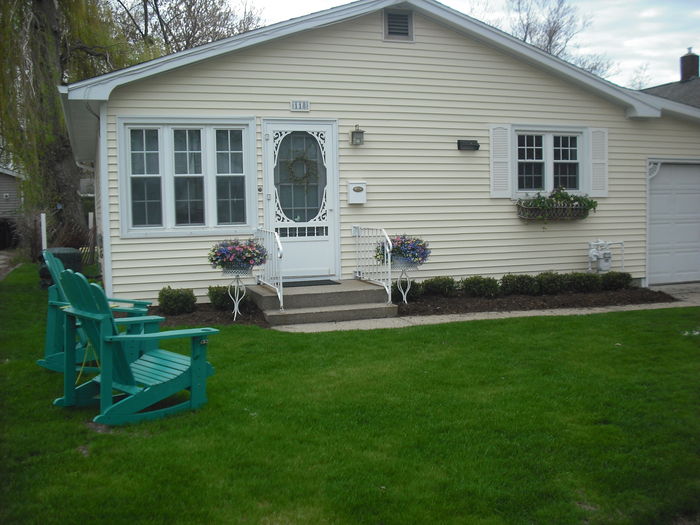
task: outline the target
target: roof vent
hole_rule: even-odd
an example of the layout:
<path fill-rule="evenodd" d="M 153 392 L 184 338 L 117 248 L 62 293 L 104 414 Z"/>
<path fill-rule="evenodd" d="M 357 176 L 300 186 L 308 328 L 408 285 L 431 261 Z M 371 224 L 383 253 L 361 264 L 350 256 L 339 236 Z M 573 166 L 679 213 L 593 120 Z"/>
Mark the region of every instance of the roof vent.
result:
<path fill-rule="evenodd" d="M 692 52 L 692 48 L 688 48 L 688 53 L 680 58 L 681 74 L 681 82 L 690 80 L 699 76 L 699 59 L 698 55 Z"/>
<path fill-rule="evenodd" d="M 384 33 L 385 39 L 394 40 L 413 40 L 412 13 L 409 11 L 386 10 L 384 18 Z"/>

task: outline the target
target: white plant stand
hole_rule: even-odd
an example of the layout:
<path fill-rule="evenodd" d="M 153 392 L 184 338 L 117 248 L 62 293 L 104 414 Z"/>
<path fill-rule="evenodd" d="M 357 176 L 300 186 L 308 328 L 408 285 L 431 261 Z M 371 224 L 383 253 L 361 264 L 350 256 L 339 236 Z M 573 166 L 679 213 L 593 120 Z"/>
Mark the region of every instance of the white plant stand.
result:
<path fill-rule="evenodd" d="M 228 286 L 228 294 L 233 302 L 234 307 L 232 312 L 234 320 L 235 321 L 240 312 L 239 306 L 246 294 L 246 287 L 240 278 L 252 276 L 252 267 L 246 267 L 231 267 L 222 269 L 222 274 L 228 277 L 232 277 L 232 279 Z"/>
<path fill-rule="evenodd" d="M 411 287 L 411 280 L 408 273 L 410 271 L 414 271 L 418 268 L 418 264 L 403 257 L 392 257 L 392 270 L 400 272 L 396 280 L 398 290 L 401 294 L 404 304 L 408 304 L 407 297 Z"/>

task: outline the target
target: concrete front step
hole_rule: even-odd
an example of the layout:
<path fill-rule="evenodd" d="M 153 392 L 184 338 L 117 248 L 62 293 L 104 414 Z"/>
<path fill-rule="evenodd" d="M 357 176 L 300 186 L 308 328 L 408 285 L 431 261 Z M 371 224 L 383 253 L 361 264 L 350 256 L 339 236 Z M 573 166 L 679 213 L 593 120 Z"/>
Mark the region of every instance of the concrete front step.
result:
<path fill-rule="evenodd" d="M 398 309 L 395 305 L 387 304 L 387 295 L 383 287 L 358 280 L 346 280 L 334 285 L 284 287 L 284 311 L 280 311 L 276 292 L 265 286 L 251 286 L 247 288 L 250 297 L 263 312 L 270 325 L 282 325 L 321 322 L 331 322 L 392 317 L 398 316 Z"/>
<path fill-rule="evenodd" d="M 284 303 L 285 309 L 331 306 L 370 303 L 387 303 L 387 294 L 383 287 L 358 280 L 344 280 L 335 285 L 326 285 L 295 287 L 284 287 Z M 247 291 L 258 306 L 263 311 L 275 309 L 279 309 L 279 302 L 275 291 L 268 286 L 247 286 Z"/>
<path fill-rule="evenodd" d="M 271 310 L 263 311 L 267 320 L 272 326 L 325 322 L 333 322 L 394 317 L 398 315 L 398 307 L 392 304 L 371 303 L 365 304 L 335 305 L 331 306 L 287 309 L 283 311 L 277 310 Z"/>

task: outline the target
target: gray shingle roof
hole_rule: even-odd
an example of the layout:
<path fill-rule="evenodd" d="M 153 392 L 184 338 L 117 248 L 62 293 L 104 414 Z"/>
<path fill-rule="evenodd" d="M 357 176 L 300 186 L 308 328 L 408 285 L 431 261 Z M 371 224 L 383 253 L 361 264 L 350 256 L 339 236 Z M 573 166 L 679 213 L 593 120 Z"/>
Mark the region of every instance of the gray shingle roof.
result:
<path fill-rule="evenodd" d="M 700 78 L 696 77 L 686 81 L 679 81 L 644 89 L 641 91 L 654 95 L 671 100 L 696 107 L 700 108 Z"/>

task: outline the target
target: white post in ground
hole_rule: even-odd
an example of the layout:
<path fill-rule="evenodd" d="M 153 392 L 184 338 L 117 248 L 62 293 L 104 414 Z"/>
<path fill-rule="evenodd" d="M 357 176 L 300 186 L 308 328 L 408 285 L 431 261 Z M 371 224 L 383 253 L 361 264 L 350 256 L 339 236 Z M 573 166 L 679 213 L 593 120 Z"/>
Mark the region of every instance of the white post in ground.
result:
<path fill-rule="evenodd" d="M 41 212 L 40 216 L 41 234 L 41 238 L 42 250 L 46 250 L 47 248 L 47 237 L 46 218 L 46 214 Z"/>

